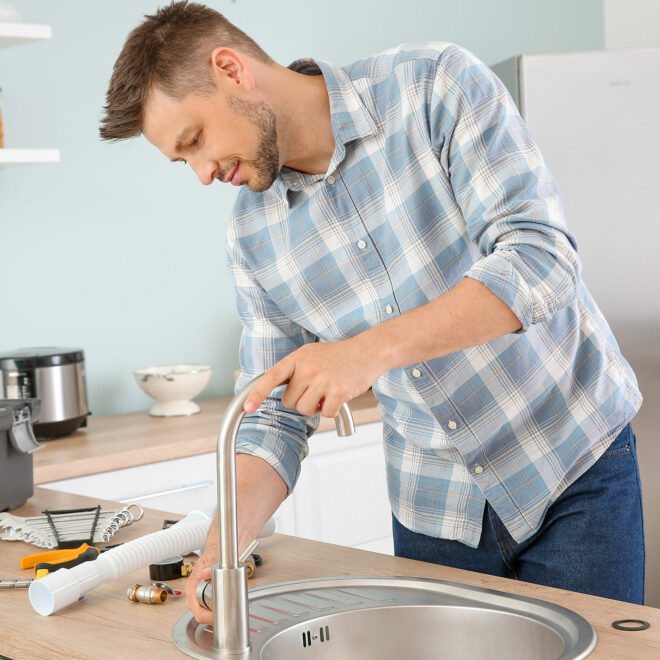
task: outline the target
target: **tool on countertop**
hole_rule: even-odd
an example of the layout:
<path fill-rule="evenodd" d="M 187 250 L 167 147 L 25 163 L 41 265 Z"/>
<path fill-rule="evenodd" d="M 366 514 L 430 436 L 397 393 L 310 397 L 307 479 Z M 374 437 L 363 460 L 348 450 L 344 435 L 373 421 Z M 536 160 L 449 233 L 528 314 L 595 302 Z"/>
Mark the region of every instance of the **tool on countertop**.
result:
<path fill-rule="evenodd" d="M 30 578 L 28 579 L 4 579 L 0 580 L 0 589 L 7 589 L 28 588 L 35 578 Z"/>
<path fill-rule="evenodd" d="M 48 551 L 25 556 L 20 559 L 20 569 L 35 568 L 35 575 L 37 579 L 41 578 L 48 574 L 61 568 L 70 568 L 86 561 L 90 561 L 96 559 L 100 553 L 99 549 L 84 543 L 77 548 L 53 550 Z"/>
<path fill-rule="evenodd" d="M 140 602 L 154 604 L 159 604 L 163 603 L 167 600 L 168 594 L 178 597 L 183 592 L 174 590 L 168 585 L 162 582 L 156 582 L 150 585 L 143 585 L 137 584 L 127 589 L 127 596 L 130 601 Z"/>
<path fill-rule="evenodd" d="M 0 535 L 0 540 L 21 540 L 37 546 L 52 549 L 74 548 L 85 542 L 91 545 L 108 541 L 119 529 L 141 519 L 144 513 L 140 504 L 130 504 L 118 511 L 101 510 L 101 506 L 86 508 L 55 511 L 44 510 L 44 515 L 24 518 L 7 513 L 0 513 L 0 527 L 5 529 Z M 134 506 L 136 513 L 131 510 Z"/>
<path fill-rule="evenodd" d="M 152 580 L 171 580 L 186 577 L 191 573 L 196 563 L 195 561 L 186 563 L 183 557 L 179 555 L 149 565 L 149 575 Z"/>

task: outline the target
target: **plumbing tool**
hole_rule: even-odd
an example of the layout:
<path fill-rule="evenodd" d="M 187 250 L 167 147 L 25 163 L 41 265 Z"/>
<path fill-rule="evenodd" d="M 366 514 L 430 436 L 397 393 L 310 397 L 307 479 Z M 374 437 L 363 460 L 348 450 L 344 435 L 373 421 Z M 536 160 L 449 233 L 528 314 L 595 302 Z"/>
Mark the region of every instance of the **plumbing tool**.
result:
<path fill-rule="evenodd" d="M 193 562 L 185 563 L 183 557 L 179 555 L 149 565 L 149 575 L 152 580 L 171 580 L 189 576 L 197 562 Z"/>
<path fill-rule="evenodd" d="M 70 568 L 84 562 L 96 559 L 100 553 L 99 549 L 84 543 L 77 548 L 70 549 L 52 550 L 21 557 L 20 562 L 21 569 L 31 568 L 35 567 L 35 575 L 37 579 L 44 577 L 53 571 L 64 568 Z"/>
<path fill-rule="evenodd" d="M 137 584 L 127 589 L 127 596 L 129 600 L 139 602 L 155 604 L 159 604 L 163 603 L 167 600 L 168 594 L 177 597 L 181 596 L 183 592 L 172 589 L 168 584 L 162 582 L 155 582 L 150 585 L 143 585 Z"/>
<path fill-rule="evenodd" d="M 127 593 L 128 599 L 132 601 L 154 604 L 162 604 L 167 600 L 168 592 L 166 589 L 152 585 L 145 586 L 136 583 L 134 586 L 128 588 Z"/>
<path fill-rule="evenodd" d="M 91 545 L 106 542 L 122 527 L 142 518 L 144 509 L 138 504 L 130 504 L 118 511 L 102 511 L 100 506 L 83 509 L 76 509 L 57 511 L 44 511 L 45 516 L 21 517 L 4 512 L 0 514 L 0 527 L 5 529 L 0 535 L 0 540 L 24 541 L 40 547 L 51 549 L 74 548 L 85 542 Z M 136 513 L 131 510 L 134 506 Z"/>

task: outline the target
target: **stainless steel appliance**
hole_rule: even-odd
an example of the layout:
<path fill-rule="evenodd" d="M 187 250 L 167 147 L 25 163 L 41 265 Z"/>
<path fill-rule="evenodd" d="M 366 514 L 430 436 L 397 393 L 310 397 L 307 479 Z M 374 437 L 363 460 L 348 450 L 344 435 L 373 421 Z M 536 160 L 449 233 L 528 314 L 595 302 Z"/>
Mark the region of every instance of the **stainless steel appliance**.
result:
<path fill-rule="evenodd" d="M 24 399 L 39 398 L 41 402 L 41 411 L 38 424 L 34 424 L 34 431 L 37 437 L 47 439 L 69 434 L 85 424 L 89 413 L 87 399 L 85 378 L 84 355 L 81 349 L 54 347 L 37 347 L 20 349 L 0 354 L 0 372 L 2 376 L 2 399 Z"/>

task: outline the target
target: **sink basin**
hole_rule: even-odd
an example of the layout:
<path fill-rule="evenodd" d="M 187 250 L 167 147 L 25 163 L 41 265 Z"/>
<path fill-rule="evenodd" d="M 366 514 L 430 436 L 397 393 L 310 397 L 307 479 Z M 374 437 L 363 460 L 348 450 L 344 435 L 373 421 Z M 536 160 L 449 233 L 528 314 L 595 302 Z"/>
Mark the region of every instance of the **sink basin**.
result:
<path fill-rule="evenodd" d="M 230 656 L 238 660 L 408 660 L 454 659 L 471 660 L 577 660 L 588 656 L 596 645 L 596 632 L 586 620 L 572 611 L 548 602 L 445 581 L 398 577 L 350 577 L 290 582 L 254 589 L 249 592 L 250 652 Z M 176 623 L 172 636 L 174 643 L 187 654 L 197 658 L 219 658 L 213 648 L 214 639 L 212 626 L 198 625 L 190 612 Z"/>

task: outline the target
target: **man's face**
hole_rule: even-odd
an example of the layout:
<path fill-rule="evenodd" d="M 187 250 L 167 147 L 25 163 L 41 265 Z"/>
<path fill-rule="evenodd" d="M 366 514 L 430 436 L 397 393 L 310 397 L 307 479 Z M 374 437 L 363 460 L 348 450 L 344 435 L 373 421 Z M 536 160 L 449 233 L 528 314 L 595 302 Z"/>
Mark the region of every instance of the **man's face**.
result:
<path fill-rule="evenodd" d="M 151 93 L 145 111 L 143 133 L 148 140 L 174 162 L 187 162 L 197 175 L 202 184 L 207 185 L 217 180 L 238 185 L 246 185 L 257 193 L 268 189 L 276 178 L 281 167 L 277 137 L 276 118 L 271 108 L 264 102 L 254 102 L 230 96 L 220 91 L 211 96 L 188 95 L 181 101 L 174 100 L 155 87 Z"/>

